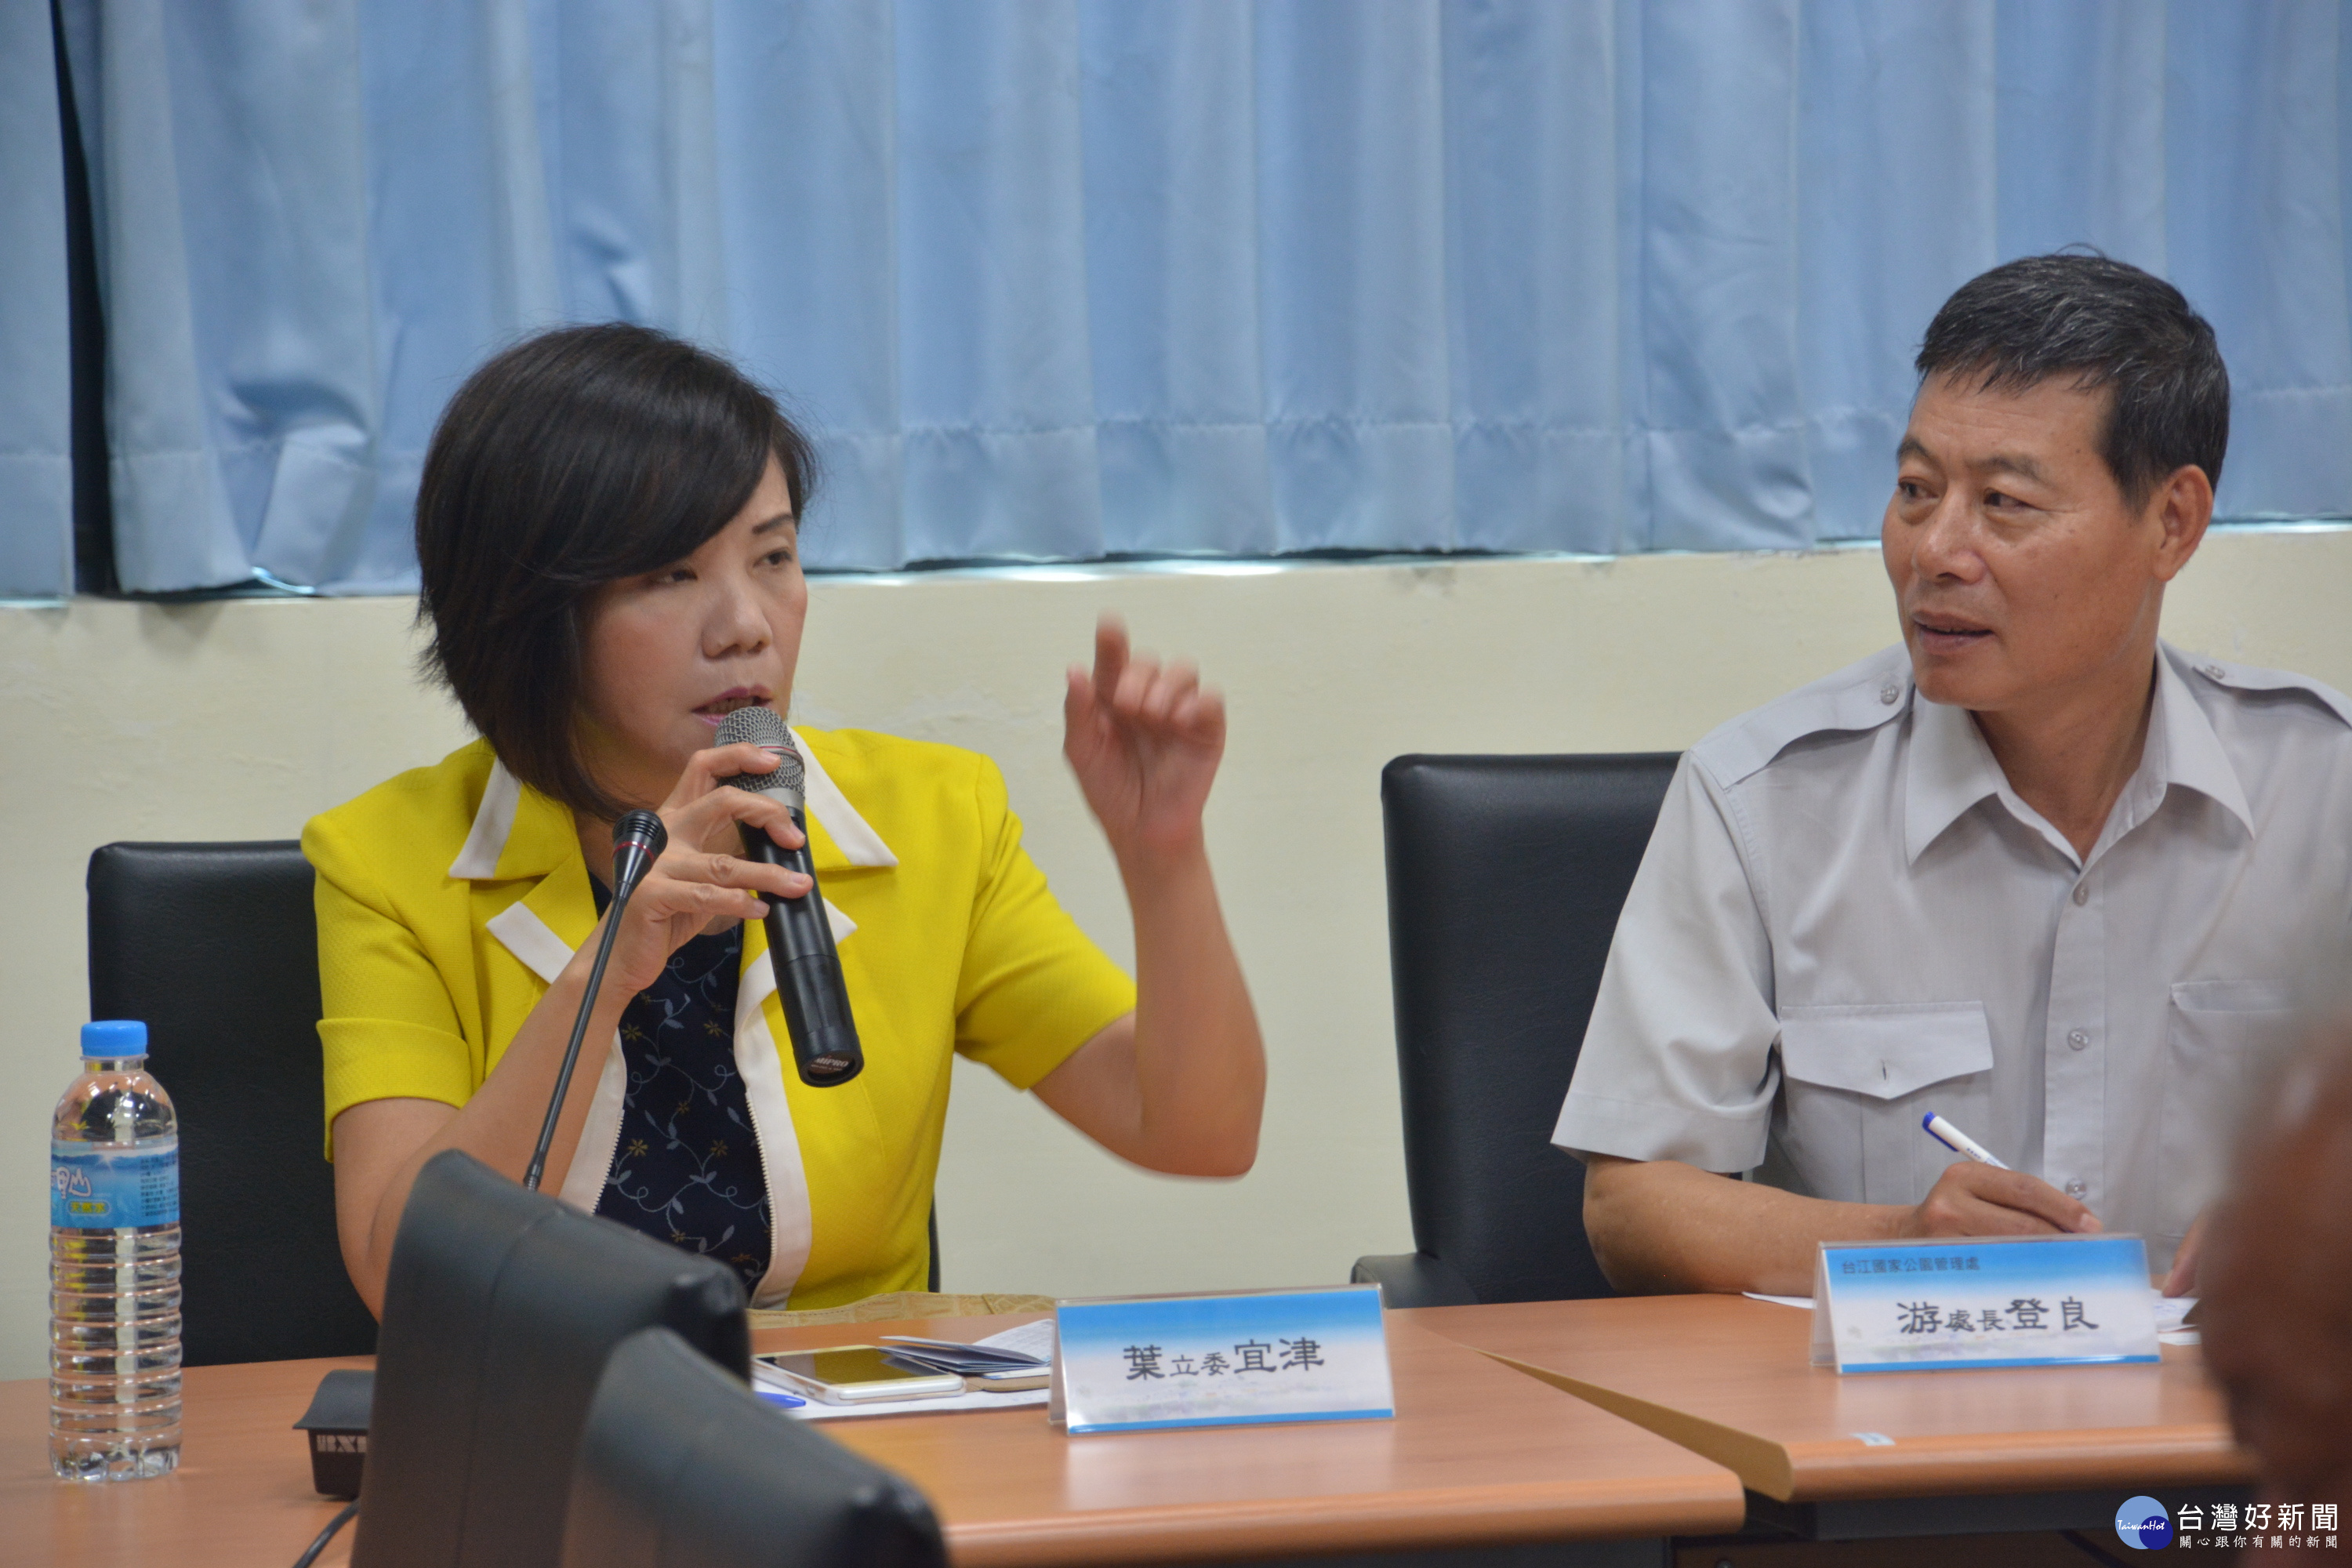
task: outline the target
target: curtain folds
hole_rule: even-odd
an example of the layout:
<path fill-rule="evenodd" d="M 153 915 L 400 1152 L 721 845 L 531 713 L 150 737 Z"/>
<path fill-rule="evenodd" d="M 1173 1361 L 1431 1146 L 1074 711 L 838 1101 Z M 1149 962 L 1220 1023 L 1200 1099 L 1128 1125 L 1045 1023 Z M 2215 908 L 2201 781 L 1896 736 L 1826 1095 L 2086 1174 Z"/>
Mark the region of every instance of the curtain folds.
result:
<path fill-rule="evenodd" d="M 2352 67 L 2344 0 L 64 0 L 110 331 L 109 418 L 120 579 L 133 591 L 269 580 L 351 593 L 412 587 L 409 508 L 434 418 L 467 370 L 516 334 L 555 321 L 630 318 L 730 352 L 818 433 L 827 475 L 805 542 L 812 565 L 881 569 L 925 560 L 1357 550 L 1781 549 L 1875 531 L 1921 330 L 1950 289 L 2000 258 L 2084 241 L 2170 276 L 2217 324 L 2237 393 L 2221 508 L 2231 516 L 2352 514 Z M 38 223 L 54 207 L 55 101 L 14 36 L 46 37 L 45 5 L 0 1 L 0 196 L 16 226 L 0 264 L 0 586 L 56 582 L 69 522 L 62 386 L 64 280 Z"/>
<path fill-rule="evenodd" d="M 0 0 L 0 599 L 55 599 L 70 594 L 74 588 L 68 303 L 66 200 L 57 59 L 47 0 Z"/>

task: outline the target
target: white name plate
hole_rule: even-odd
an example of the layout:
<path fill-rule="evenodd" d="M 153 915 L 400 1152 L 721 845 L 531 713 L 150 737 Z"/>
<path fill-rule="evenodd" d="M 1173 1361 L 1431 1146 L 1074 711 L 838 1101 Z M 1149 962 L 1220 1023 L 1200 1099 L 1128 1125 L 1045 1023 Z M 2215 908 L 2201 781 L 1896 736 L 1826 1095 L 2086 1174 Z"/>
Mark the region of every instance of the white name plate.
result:
<path fill-rule="evenodd" d="M 1822 1244 L 1816 1271 L 1811 1361 L 1847 1373 L 2157 1362 L 2160 1359 L 2145 1245 L 2134 1236 L 2050 1237 Z"/>
<path fill-rule="evenodd" d="M 1376 1285 L 1226 1294 L 1059 1302 L 1048 1415 L 1074 1434 L 1233 1425 L 1385 1418 L 1395 1414 L 1381 1300 Z"/>

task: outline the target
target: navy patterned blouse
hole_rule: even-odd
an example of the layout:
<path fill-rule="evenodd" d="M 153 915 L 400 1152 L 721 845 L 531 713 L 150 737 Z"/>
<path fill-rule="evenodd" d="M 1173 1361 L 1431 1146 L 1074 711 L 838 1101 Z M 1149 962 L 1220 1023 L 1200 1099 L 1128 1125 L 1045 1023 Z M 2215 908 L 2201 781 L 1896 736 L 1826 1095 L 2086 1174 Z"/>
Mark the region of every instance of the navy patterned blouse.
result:
<path fill-rule="evenodd" d="M 595 1213 L 682 1247 L 716 1258 L 735 1268 L 751 1289 L 768 1269 L 772 1222 L 764 1172 L 733 1049 L 733 1021 L 739 986 L 742 929 L 738 924 L 721 935 L 696 935 L 675 952 L 659 978 L 626 1005 L 619 1030 L 627 1080 L 618 1146 Z M 609 890 L 592 877 L 599 915 L 609 904 Z"/>

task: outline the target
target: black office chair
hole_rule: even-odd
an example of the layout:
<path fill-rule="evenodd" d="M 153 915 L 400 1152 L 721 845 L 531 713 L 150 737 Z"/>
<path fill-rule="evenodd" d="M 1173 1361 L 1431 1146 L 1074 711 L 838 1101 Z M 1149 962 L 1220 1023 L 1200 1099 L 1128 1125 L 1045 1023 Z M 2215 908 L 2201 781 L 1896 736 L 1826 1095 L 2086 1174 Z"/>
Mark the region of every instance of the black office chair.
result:
<path fill-rule="evenodd" d="M 1414 1254 L 1359 1258 L 1351 1278 L 1379 1284 L 1391 1308 L 1586 1298 L 1612 1294 L 1582 1230 L 1583 1166 L 1549 1142 L 1571 1076 L 1619 915 L 1678 759 L 1673 752 L 1606 755 L 1399 756 L 1382 771 L 1393 999 Z"/>
<path fill-rule="evenodd" d="M 110 844 L 92 853 L 86 874 L 91 1017 L 144 1020 L 150 1027 L 150 1066 L 180 1112 L 185 1363 L 190 1365 L 372 1353 L 377 1329 L 342 1265 L 334 1213 L 332 1165 L 323 1157 L 323 1060 L 316 1026 L 320 1015 L 312 870 L 294 840 Z M 933 1205 L 928 1289 L 940 1289 L 940 1242 Z"/>
<path fill-rule="evenodd" d="M 150 1029 L 150 1068 L 172 1097 L 180 1118 L 185 1362 L 189 1365 L 369 1353 L 375 1347 L 376 1323 L 351 1285 L 341 1260 L 334 1216 L 332 1167 L 323 1157 L 323 1097 L 312 871 L 294 841 L 109 845 L 91 854 L 87 877 L 91 1016 L 143 1020 Z"/>
<path fill-rule="evenodd" d="M 433 1157 L 419 1173 L 402 1217 L 388 1273 L 353 1568 L 556 1568 L 574 1457 L 597 1384 L 615 1346 L 640 1329 L 663 1324 L 739 1381 L 748 1378 L 750 1349 L 741 1282 L 733 1269 L 527 1190 L 454 1149 Z"/>
<path fill-rule="evenodd" d="M 664 1328 L 631 1335 L 608 1362 L 581 1441 L 565 1524 L 562 1568 L 945 1568 L 940 1530 L 927 1501 L 912 1485 L 786 1416 Z"/>

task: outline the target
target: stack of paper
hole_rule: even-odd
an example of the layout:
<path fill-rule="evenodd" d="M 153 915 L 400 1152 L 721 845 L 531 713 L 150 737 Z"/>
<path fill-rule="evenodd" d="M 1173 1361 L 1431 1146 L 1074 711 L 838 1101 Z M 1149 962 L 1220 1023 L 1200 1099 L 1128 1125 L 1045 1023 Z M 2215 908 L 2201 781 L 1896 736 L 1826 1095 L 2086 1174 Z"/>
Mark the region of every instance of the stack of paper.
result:
<path fill-rule="evenodd" d="M 1040 1387 L 1050 1374 L 1054 1324 L 1049 1319 L 972 1343 L 897 1335 L 879 1336 L 897 1360 L 978 1381 L 982 1387 L 1005 1389 Z"/>
<path fill-rule="evenodd" d="M 971 1343 L 881 1335 L 876 1342 L 887 1347 L 894 1357 L 967 1377 L 966 1393 L 925 1398 L 875 1401 L 854 1405 L 828 1405 L 810 1400 L 787 1409 L 794 1418 L 808 1420 L 1011 1408 L 1045 1404 L 1055 1341 L 1055 1321 L 1050 1316 Z M 763 1387 L 759 1392 L 772 1398 L 775 1392 Z M 966 1370 L 985 1361 L 984 1370 Z"/>

